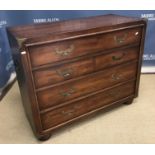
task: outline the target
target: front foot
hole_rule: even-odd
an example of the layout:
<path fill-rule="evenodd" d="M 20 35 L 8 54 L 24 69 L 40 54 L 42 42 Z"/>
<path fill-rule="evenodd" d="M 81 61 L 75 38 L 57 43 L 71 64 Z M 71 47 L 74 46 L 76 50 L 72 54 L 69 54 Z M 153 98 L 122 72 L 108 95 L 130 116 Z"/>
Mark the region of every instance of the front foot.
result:
<path fill-rule="evenodd" d="M 45 134 L 47 135 L 43 135 L 36 137 L 39 139 L 37 140 L 44 141 L 48 140 L 51 136 L 51 134 Z"/>
<path fill-rule="evenodd" d="M 129 100 L 123 103 L 123 104 L 128 105 L 129 105 L 133 103 L 133 99 Z"/>

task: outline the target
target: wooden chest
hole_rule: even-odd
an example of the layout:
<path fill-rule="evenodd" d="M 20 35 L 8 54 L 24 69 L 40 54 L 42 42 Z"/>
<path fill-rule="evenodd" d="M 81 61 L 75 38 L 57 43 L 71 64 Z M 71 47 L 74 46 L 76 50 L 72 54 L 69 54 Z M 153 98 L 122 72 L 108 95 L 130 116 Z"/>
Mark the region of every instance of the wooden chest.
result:
<path fill-rule="evenodd" d="M 9 40 L 13 55 L 14 62 L 17 74 L 17 77 L 26 114 L 29 120 L 34 132 L 38 139 L 45 140 L 49 138 L 53 130 L 100 110 L 124 103 L 128 104 L 132 102 L 133 98 L 137 97 L 138 91 L 141 67 L 146 25 L 146 21 L 142 19 L 133 18 L 115 15 L 107 15 L 103 16 L 92 17 L 75 20 L 64 21 L 55 23 L 49 23 L 34 25 L 14 27 L 7 29 Z"/>

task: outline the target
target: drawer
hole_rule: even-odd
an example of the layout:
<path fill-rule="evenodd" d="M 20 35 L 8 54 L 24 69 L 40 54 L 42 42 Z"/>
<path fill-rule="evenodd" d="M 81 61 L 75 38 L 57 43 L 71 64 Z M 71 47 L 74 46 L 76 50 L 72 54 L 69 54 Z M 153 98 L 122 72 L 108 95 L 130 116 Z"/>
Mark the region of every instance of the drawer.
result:
<path fill-rule="evenodd" d="M 66 106 L 61 107 L 49 112 L 47 112 L 41 115 L 41 119 L 43 127 L 43 129 L 48 129 L 72 119 L 77 117 L 83 114 L 85 114 L 93 110 L 101 107 L 111 103 L 129 96 L 134 94 L 135 86 L 134 87 L 135 83 L 134 81 L 128 83 L 114 88 L 109 90 L 104 91 L 95 95 L 91 96 L 79 101 L 73 103 Z"/>
<path fill-rule="evenodd" d="M 54 105 L 59 104 L 84 95 L 91 93 L 98 90 L 103 89 L 116 84 L 122 82 L 132 79 L 136 77 L 137 64 L 136 62 L 134 63 L 130 63 L 115 67 L 91 74 L 81 78 L 81 79 L 69 81 L 57 86 L 43 90 L 38 91 L 37 93 L 38 103 L 39 103 L 40 109 L 44 109 Z"/>
<path fill-rule="evenodd" d="M 63 41 L 41 45 L 29 47 L 31 63 L 33 68 L 34 67 L 39 66 L 51 63 L 58 61 L 65 60 L 76 57 L 96 52 L 102 50 L 111 49 L 113 48 L 131 44 L 135 43 L 140 42 L 141 34 L 142 29 L 139 27 L 137 28 L 136 28 L 121 30 L 108 33 L 95 35 L 82 37 L 81 38 Z"/>
<path fill-rule="evenodd" d="M 34 80 L 36 88 L 40 88 L 41 87 L 46 86 L 57 83 L 58 82 L 65 81 L 63 80 L 68 80 L 72 78 L 77 77 L 81 75 L 83 75 L 94 71 L 94 67 L 93 60 L 92 58 L 84 60 L 83 60 L 72 63 L 63 64 L 55 67 L 50 67 L 46 69 L 41 69 L 33 72 L 34 78 Z"/>
<path fill-rule="evenodd" d="M 101 69 L 115 65 L 116 65 L 129 61 L 134 60 L 138 60 L 139 51 L 139 47 L 134 47 L 130 48 L 126 48 L 121 50 L 114 50 L 114 51 L 104 55 L 97 56 L 95 59 L 95 69 L 97 70 Z"/>
<path fill-rule="evenodd" d="M 78 61 L 71 63 L 64 64 L 54 67 L 49 67 L 45 69 L 40 69 L 33 72 L 34 78 L 34 80 L 36 88 L 38 88 L 46 86 L 57 83 L 63 81 L 71 79 L 82 75 L 90 73 L 96 70 L 102 69 L 107 67 L 122 63 L 136 59 L 138 59 L 139 47 L 133 47 L 131 48 L 127 48 L 120 50 L 115 50 L 112 52 L 105 54 L 97 56 L 87 59 Z"/>

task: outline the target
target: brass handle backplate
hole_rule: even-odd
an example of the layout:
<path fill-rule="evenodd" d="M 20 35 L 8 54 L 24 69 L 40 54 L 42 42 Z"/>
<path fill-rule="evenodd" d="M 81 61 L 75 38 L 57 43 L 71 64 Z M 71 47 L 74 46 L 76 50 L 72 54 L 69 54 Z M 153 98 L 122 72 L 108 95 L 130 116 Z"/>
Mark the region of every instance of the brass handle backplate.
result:
<path fill-rule="evenodd" d="M 73 110 L 67 111 L 63 110 L 62 113 L 64 115 L 68 115 L 69 116 L 74 114 L 75 109 L 71 109 Z"/>
<path fill-rule="evenodd" d="M 117 44 L 119 44 L 124 43 L 127 37 L 127 33 L 123 33 L 125 34 L 119 35 L 118 36 L 116 35 L 115 34 L 114 39 Z"/>
<path fill-rule="evenodd" d="M 125 53 L 122 53 L 121 56 L 112 56 L 112 60 L 115 61 L 117 61 L 123 59 L 123 58 L 125 55 Z"/>
<path fill-rule="evenodd" d="M 64 92 L 60 92 L 60 94 L 64 97 L 68 97 L 75 93 L 76 92 L 75 88 L 70 88 L 68 91 Z"/>
<path fill-rule="evenodd" d="M 75 45 L 70 45 L 70 47 L 64 50 L 60 50 L 57 48 L 56 47 L 55 53 L 60 56 L 68 56 L 73 52 L 75 47 L 73 46 Z"/>
<path fill-rule="evenodd" d="M 112 76 L 112 80 L 116 81 L 121 79 L 122 77 L 122 75 L 120 74 L 112 74 L 111 78 Z"/>
<path fill-rule="evenodd" d="M 77 105 L 73 105 L 72 108 L 66 110 L 62 110 L 61 113 L 66 116 L 70 116 L 75 114 L 76 110 L 80 107 Z"/>

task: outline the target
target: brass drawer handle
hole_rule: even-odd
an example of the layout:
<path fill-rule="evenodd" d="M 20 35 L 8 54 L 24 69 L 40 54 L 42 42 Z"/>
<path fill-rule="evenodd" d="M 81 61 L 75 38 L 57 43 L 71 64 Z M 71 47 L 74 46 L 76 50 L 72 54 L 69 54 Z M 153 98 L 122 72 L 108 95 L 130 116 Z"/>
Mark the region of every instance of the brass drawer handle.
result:
<path fill-rule="evenodd" d="M 124 54 L 123 52 L 121 56 L 112 56 L 112 60 L 115 61 L 117 61 L 123 59 L 124 55 L 125 57 L 125 52 Z"/>
<path fill-rule="evenodd" d="M 69 110 L 63 110 L 61 113 L 64 115 L 70 116 L 74 114 L 75 114 L 76 110 L 80 107 L 79 106 L 75 105 L 71 107 L 73 108 Z"/>
<path fill-rule="evenodd" d="M 64 97 L 68 97 L 75 93 L 77 91 L 73 88 L 71 88 L 66 92 L 60 92 L 60 94 Z"/>
<path fill-rule="evenodd" d="M 112 74 L 111 78 L 112 76 L 112 80 L 116 81 L 121 79 L 122 77 L 122 75 L 120 74 Z"/>
<path fill-rule="evenodd" d="M 127 37 L 127 33 L 122 34 L 124 35 L 118 36 L 114 36 L 114 39 L 117 44 L 121 44 L 124 43 Z"/>
<path fill-rule="evenodd" d="M 70 47 L 64 50 L 60 50 L 57 48 L 56 47 L 56 51 L 55 51 L 57 55 L 62 56 L 68 56 L 72 53 L 74 49 L 74 45 L 70 45 Z"/>
<path fill-rule="evenodd" d="M 59 70 L 56 71 L 58 75 L 64 78 L 70 77 L 72 74 L 73 71 L 70 67 L 69 69 L 61 70 L 63 71 Z"/>
<path fill-rule="evenodd" d="M 63 115 L 67 115 L 70 116 L 74 114 L 75 110 L 76 109 L 71 109 L 73 110 L 67 111 L 63 110 L 62 113 Z"/>

